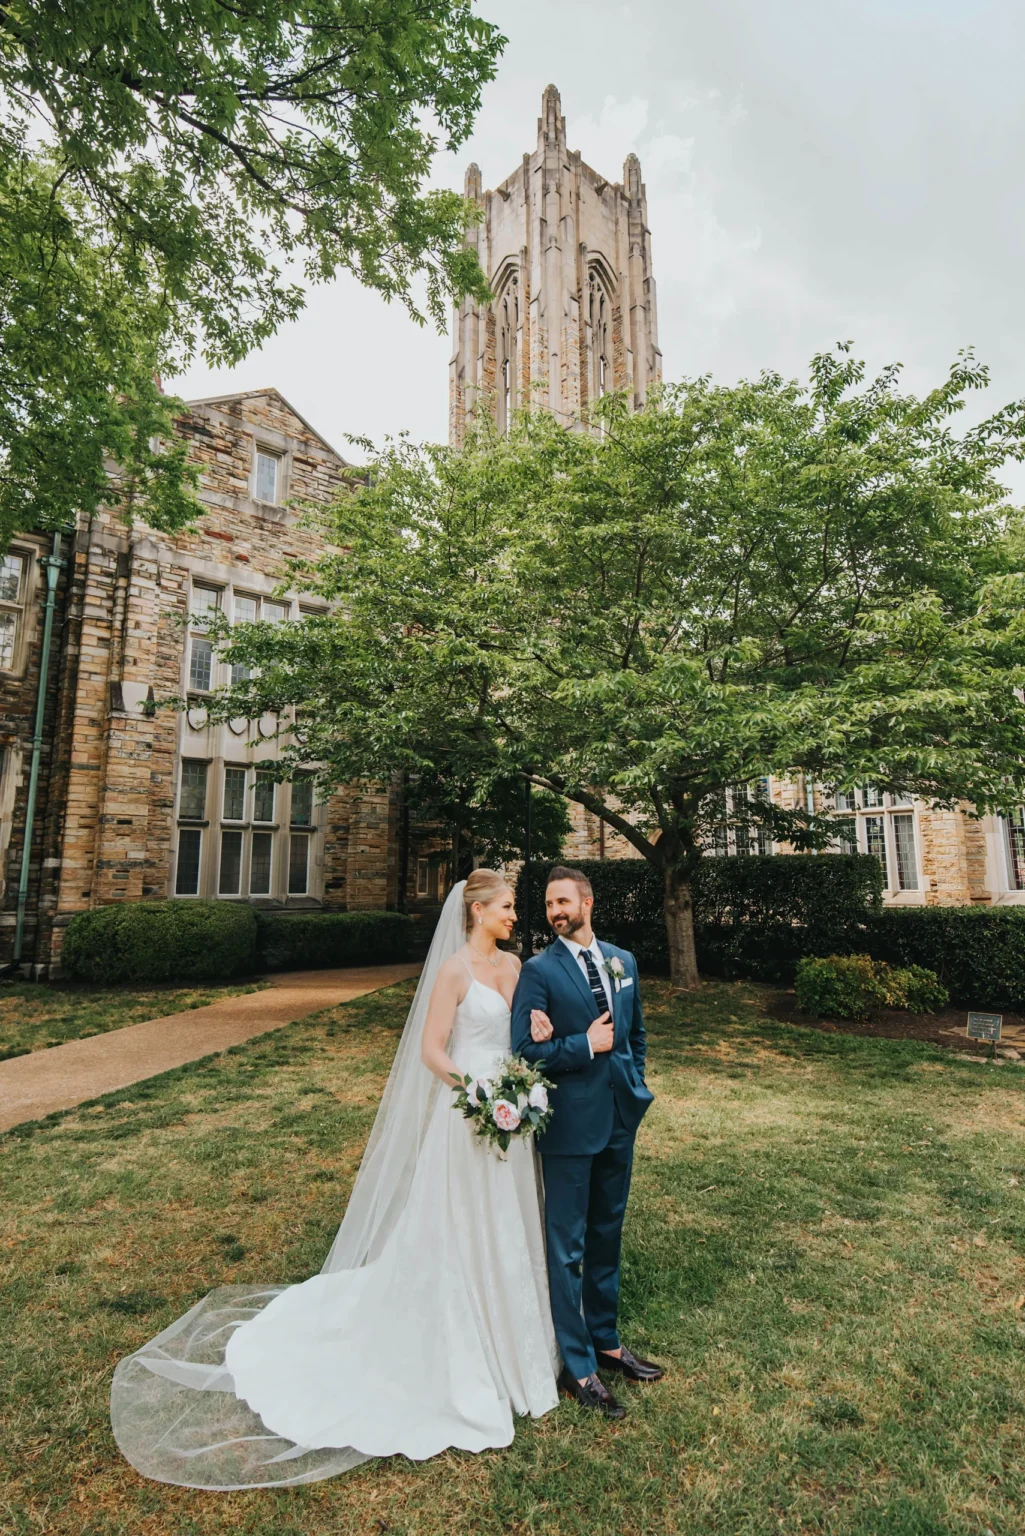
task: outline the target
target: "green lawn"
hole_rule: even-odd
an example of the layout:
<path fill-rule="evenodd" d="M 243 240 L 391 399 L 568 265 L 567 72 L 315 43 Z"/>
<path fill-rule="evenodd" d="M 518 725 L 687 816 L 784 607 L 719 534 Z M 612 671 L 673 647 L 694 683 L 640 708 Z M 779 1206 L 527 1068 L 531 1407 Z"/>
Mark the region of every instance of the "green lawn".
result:
<path fill-rule="evenodd" d="M 620 1427 L 591 1422 L 571 1403 L 519 1431 L 512 1448 L 475 1457 L 453 1453 L 420 1465 L 388 1460 L 307 1489 L 215 1495 L 145 1483 L 118 1458 L 107 1427 L 107 1390 L 115 1361 L 220 1282 L 299 1280 L 318 1268 L 340 1216 L 401 1023 L 409 986 L 361 1000 L 0 1141 L 4 1271 L 0 1529 L 14 1533 L 73 1533 L 77 1536 L 343 1533 L 442 1536 L 824 1533 L 875 1536 L 1020 1536 L 1025 1496 L 1025 1071 L 973 1065 L 929 1047 L 827 1034 L 765 1021 L 753 987 L 709 985 L 698 999 L 673 1000 L 664 985 L 648 984 L 652 1080 L 659 1098 L 643 1129 L 627 1231 L 622 1324 L 628 1343 L 668 1365 L 663 1384 L 630 1394 L 630 1415 Z"/>
<path fill-rule="evenodd" d="M 179 987 L 171 985 L 142 988 L 119 988 L 67 983 L 50 984 L 15 981 L 0 982 L 0 1060 L 94 1035 L 134 1023 L 197 1008 L 222 998 L 260 990 L 265 983 Z"/>

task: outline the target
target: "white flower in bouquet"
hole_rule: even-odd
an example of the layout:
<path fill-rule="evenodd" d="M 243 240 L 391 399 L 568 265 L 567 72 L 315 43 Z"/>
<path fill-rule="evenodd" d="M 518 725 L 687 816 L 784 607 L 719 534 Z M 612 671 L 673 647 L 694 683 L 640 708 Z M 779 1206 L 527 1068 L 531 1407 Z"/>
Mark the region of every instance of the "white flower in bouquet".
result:
<path fill-rule="evenodd" d="M 549 1123 L 552 1111 L 548 1096 L 552 1084 L 543 1076 L 539 1068 L 515 1056 L 510 1056 L 500 1063 L 488 1077 L 457 1076 L 454 1080 L 454 1108 L 473 1124 L 474 1134 L 486 1141 L 499 1158 L 504 1159 L 512 1139 L 542 1134 Z"/>
<path fill-rule="evenodd" d="M 515 1105 L 504 1099 L 495 1100 L 493 1108 L 493 1115 L 496 1124 L 501 1131 L 514 1132 L 519 1126 L 521 1119 L 521 1114 Z"/>

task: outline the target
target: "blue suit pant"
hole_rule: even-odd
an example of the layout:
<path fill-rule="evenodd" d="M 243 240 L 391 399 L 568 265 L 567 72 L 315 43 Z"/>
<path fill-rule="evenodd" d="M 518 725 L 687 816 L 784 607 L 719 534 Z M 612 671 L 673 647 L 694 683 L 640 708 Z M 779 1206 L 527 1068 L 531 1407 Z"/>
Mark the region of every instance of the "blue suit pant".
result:
<path fill-rule="evenodd" d="M 617 1326 L 622 1229 L 630 1187 L 635 1134 L 625 1126 L 616 1107 L 610 1140 L 597 1155 L 542 1155 L 545 1191 L 545 1221 L 551 1307 L 556 1335 L 565 1367 L 579 1380 L 596 1371 L 596 1350 L 615 1350 L 619 1345 Z"/>

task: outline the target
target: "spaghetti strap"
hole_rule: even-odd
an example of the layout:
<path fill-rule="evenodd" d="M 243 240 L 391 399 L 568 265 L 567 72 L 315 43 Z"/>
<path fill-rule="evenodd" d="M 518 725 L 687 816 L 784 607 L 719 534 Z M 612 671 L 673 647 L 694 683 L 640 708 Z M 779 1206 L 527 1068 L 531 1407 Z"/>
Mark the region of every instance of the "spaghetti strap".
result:
<path fill-rule="evenodd" d="M 472 982 L 476 979 L 469 962 L 461 951 L 458 951 L 459 957 L 462 961 Z"/>

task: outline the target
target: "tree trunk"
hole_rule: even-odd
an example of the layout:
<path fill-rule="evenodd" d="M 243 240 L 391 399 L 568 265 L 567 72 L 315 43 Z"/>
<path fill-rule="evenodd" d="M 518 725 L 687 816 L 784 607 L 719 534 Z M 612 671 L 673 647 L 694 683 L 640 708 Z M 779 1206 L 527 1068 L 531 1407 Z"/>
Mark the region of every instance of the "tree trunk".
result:
<path fill-rule="evenodd" d="M 699 984 L 695 945 L 691 888 L 690 879 L 678 869 L 666 868 L 664 872 L 664 906 L 670 963 L 671 984 L 678 989 L 691 989 Z"/>

